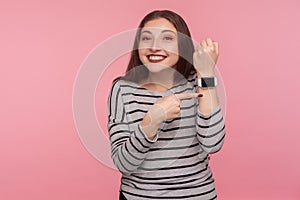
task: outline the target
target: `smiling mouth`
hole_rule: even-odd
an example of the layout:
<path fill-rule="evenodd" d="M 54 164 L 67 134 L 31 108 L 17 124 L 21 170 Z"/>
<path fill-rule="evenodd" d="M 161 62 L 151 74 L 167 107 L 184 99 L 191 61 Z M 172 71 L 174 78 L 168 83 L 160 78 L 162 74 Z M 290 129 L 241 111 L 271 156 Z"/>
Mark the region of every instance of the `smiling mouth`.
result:
<path fill-rule="evenodd" d="M 150 62 L 155 63 L 163 61 L 167 56 L 159 55 L 148 55 L 147 57 Z"/>

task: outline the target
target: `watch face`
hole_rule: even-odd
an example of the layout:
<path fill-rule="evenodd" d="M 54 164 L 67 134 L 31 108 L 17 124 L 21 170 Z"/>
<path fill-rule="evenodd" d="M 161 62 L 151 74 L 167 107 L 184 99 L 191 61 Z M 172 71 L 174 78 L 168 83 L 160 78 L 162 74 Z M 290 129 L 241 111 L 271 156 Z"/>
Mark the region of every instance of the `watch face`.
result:
<path fill-rule="evenodd" d="M 208 77 L 210 78 L 201 78 L 201 87 L 214 87 L 215 85 L 215 81 L 213 77 Z"/>

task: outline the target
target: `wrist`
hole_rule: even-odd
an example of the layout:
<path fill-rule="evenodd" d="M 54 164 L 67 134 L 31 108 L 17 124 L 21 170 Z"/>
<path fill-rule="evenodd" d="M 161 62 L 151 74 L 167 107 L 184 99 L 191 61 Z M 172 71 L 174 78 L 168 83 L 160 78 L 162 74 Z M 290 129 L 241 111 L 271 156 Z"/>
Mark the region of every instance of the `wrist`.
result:
<path fill-rule="evenodd" d="M 159 124 L 154 122 L 153 120 L 152 122 L 151 116 L 147 114 L 146 114 L 141 122 L 141 127 L 145 134 L 148 139 L 152 141 L 156 136 L 157 133 L 156 133 L 159 127 Z"/>
<path fill-rule="evenodd" d="M 207 77 L 215 77 L 215 75 L 214 71 L 210 71 L 212 72 L 201 72 L 203 73 L 197 72 L 197 76 L 198 78 Z"/>
<path fill-rule="evenodd" d="M 197 72 L 197 76 L 198 78 L 207 77 L 212 77 L 216 76 L 215 71 L 213 70 L 209 71 L 200 71 L 202 72 L 198 71 Z"/>
<path fill-rule="evenodd" d="M 164 121 L 162 120 L 161 120 L 158 118 L 153 117 L 153 113 L 151 114 L 148 112 L 147 112 L 144 117 L 142 121 L 141 120 L 141 125 L 144 127 L 149 126 L 153 127 L 157 127 Z"/>

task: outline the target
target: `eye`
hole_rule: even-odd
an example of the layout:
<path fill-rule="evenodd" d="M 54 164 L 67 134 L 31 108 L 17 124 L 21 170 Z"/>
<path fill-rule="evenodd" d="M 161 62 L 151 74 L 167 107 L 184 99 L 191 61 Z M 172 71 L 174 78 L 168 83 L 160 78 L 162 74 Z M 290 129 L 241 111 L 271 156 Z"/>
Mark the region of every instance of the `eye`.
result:
<path fill-rule="evenodd" d="M 167 36 L 166 36 L 162 39 L 166 40 L 170 40 L 169 41 L 173 40 L 173 37 Z"/>
<path fill-rule="evenodd" d="M 151 40 L 151 38 L 147 36 L 142 36 L 141 39 L 143 41 Z"/>

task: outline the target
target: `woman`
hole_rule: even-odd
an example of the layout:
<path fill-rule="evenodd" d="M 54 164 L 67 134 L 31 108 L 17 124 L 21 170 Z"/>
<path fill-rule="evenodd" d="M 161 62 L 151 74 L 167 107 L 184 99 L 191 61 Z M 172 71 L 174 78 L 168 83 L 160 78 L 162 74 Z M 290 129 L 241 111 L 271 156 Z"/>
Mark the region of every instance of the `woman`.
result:
<path fill-rule="evenodd" d="M 112 86 L 108 101 L 109 114 L 108 119 L 108 128 L 110 136 L 112 157 L 114 164 L 122 174 L 120 193 L 120 199 L 138 200 L 143 199 L 189 199 L 205 200 L 217 198 L 213 175 L 208 165 L 209 161 L 209 155 L 220 150 L 223 144 L 225 135 L 225 126 L 215 86 L 214 67 L 218 57 L 218 44 L 210 39 L 204 40 L 199 47 L 195 50 L 191 39 L 189 30 L 183 19 L 176 13 L 166 10 L 149 12 L 141 22 L 137 31 L 134 46 L 125 76 L 115 80 Z"/>

